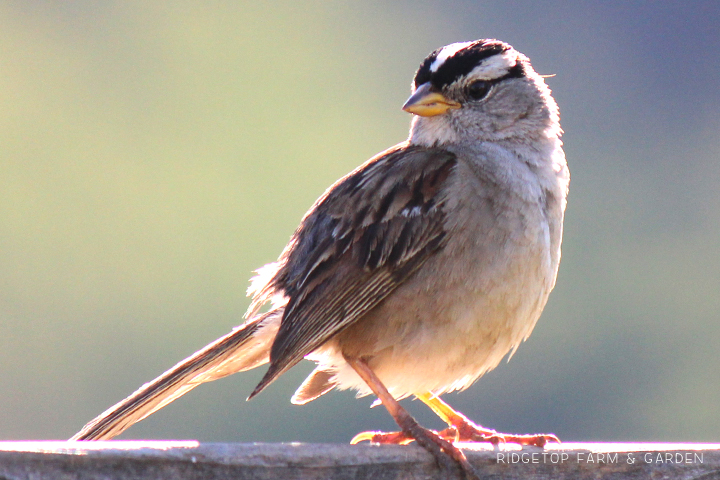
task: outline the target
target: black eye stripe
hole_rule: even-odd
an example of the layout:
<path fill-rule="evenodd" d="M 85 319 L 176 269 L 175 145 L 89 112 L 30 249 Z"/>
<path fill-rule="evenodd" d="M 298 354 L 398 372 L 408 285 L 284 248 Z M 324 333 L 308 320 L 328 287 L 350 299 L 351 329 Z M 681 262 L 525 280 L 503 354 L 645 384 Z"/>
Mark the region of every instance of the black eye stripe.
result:
<path fill-rule="evenodd" d="M 415 76 L 415 88 L 430 81 L 435 90 L 440 90 L 460 78 L 470 73 L 482 60 L 509 50 L 511 46 L 496 40 L 479 40 L 464 48 L 446 59 L 444 63 L 438 67 L 436 72 L 431 72 L 431 66 L 443 48 L 438 49 L 431 53 L 422 63 Z M 522 77 L 526 74 L 520 60 L 507 74 L 497 81 L 509 78 L 517 78 Z"/>
<path fill-rule="evenodd" d="M 493 80 L 477 80 L 470 83 L 466 88 L 466 93 L 471 99 L 478 100 L 482 99 L 489 93 L 493 86 L 507 79 L 514 78 L 520 78 L 525 76 L 524 64 L 520 60 L 503 76 Z"/>
<path fill-rule="evenodd" d="M 525 64 L 519 59 L 516 64 L 509 70 L 507 74 L 496 80 L 501 81 L 510 78 L 521 78 L 526 76 L 525 68 Z"/>

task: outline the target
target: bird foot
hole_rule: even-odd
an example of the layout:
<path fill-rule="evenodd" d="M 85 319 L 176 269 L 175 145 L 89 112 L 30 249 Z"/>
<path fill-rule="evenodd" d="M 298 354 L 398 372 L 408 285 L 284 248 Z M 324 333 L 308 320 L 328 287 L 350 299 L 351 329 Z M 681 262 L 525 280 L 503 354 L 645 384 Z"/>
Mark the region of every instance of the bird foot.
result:
<path fill-rule="evenodd" d="M 416 440 L 413 437 L 401 431 L 392 432 L 370 431 L 366 431 L 357 434 L 351 439 L 350 444 L 356 444 L 364 441 L 368 441 L 373 444 L 385 444 L 406 445 Z M 441 431 L 427 430 L 450 443 L 457 441 L 457 433 L 455 429 L 451 427 Z"/>
<path fill-rule="evenodd" d="M 559 438 L 553 434 L 514 434 L 500 433 L 494 430 L 485 428 L 472 422 L 466 421 L 450 427 L 440 432 L 440 435 L 446 437 L 455 432 L 456 436 L 455 442 L 488 442 L 494 445 L 509 443 L 534 446 L 543 447 L 549 442 L 555 442 L 560 443 Z"/>
<path fill-rule="evenodd" d="M 364 441 L 368 441 L 373 444 L 387 444 L 406 445 L 414 441 L 415 439 L 401 431 L 393 432 L 366 431 L 357 434 L 350 440 L 350 444 L 354 445 Z"/>
<path fill-rule="evenodd" d="M 417 398 L 424 403 L 450 426 L 438 434 L 452 442 L 488 442 L 496 446 L 501 443 L 512 443 L 520 445 L 529 445 L 543 447 L 549 442 L 560 442 L 559 438 L 553 434 L 528 434 L 520 435 L 501 433 L 481 426 L 473 422 L 461 413 L 453 409 L 439 397 L 429 392 L 415 394 Z"/>
<path fill-rule="evenodd" d="M 486 428 L 468 421 L 458 425 L 449 427 L 440 431 L 429 431 L 446 441 L 451 443 L 460 442 L 487 442 L 497 445 L 501 443 L 511 443 L 515 444 L 542 447 L 549 442 L 561 442 L 555 434 L 512 434 L 500 433 L 494 430 Z M 401 431 L 393 432 L 366 431 L 358 434 L 351 440 L 350 444 L 356 444 L 365 441 L 375 444 L 388 444 L 407 445 L 416 439 Z"/>
<path fill-rule="evenodd" d="M 401 431 L 395 432 L 382 432 L 372 431 L 362 432 L 353 437 L 350 443 L 355 444 L 364 441 L 368 441 L 374 444 L 390 444 L 405 445 L 416 441 L 433 455 L 445 471 L 452 471 L 456 461 L 463 472 L 466 479 L 471 480 L 477 480 L 478 476 L 468 461 L 463 452 L 452 443 L 454 437 L 448 438 L 441 432 L 432 431 L 416 425 L 411 432 L 406 433 Z"/>

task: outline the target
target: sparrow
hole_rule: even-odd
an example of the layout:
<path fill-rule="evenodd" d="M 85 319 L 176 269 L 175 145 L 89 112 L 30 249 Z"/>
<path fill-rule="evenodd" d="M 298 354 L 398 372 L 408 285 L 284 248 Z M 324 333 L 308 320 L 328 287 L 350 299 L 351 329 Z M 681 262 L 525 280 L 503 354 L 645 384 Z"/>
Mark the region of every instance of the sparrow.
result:
<path fill-rule="evenodd" d="M 441 394 L 467 388 L 528 338 L 555 284 L 560 260 L 564 213 L 570 176 L 562 146 L 558 107 L 543 77 L 534 71 L 528 58 L 506 43 L 491 38 L 445 45 L 426 57 L 415 74 L 411 95 L 402 108 L 413 115 L 408 139 L 368 160 L 332 185 L 307 212 L 277 261 L 258 269 L 247 292 L 253 297 L 244 324 L 185 359 L 88 423 L 71 440 L 108 440 L 202 383 L 269 363 L 266 373 L 248 400 L 305 357 L 318 365 L 292 397 L 293 404 L 306 404 L 333 389 L 355 389 L 359 396 L 374 394 L 399 424 L 399 433 L 363 432 L 351 440 L 404 444 L 415 440 L 445 466 L 458 464 L 469 477 L 473 469 L 455 442 L 469 440 L 543 445 L 558 438 L 551 434 L 521 435 L 502 434 L 475 424 L 440 399 Z M 421 427 L 397 401 L 412 395 L 424 402 L 450 426 L 438 433 Z"/>

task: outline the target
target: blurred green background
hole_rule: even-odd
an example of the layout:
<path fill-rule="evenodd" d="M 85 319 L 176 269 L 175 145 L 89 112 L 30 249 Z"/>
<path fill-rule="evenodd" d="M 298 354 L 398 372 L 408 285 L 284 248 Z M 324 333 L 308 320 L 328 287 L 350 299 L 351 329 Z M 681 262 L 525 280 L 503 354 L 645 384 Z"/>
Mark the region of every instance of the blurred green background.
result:
<path fill-rule="evenodd" d="M 514 432 L 553 431 L 566 441 L 717 441 L 720 428 L 720 61 L 720 2 L 700 2 L 267 2 L 25 1 L 0 1 L 0 439 L 64 439 L 76 432 L 84 423 L 155 376 L 239 323 L 248 303 L 244 293 L 252 270 L 276 258 L 303 214 L 328 185 L 372 155 L 406 138 L 410 117 L 400 110 L 416 67 L 431 50 L 451 42 L 487 37 L 504 39 L 529 56 L 540 73 L 557 75 L 547 80 L 561 108 L 566 152 L 572 174 L 562 265 L 556 289 L 531 339 L 512 357 L 465 392 L 445 396 L 450 403 L 487 426 Z M 277 441 L 346 442 L 361 429 L 393 429 L 388 413 L 349 392 L 331 393 L 306 406 L 291 406 L 288 399 L 312 366 L 304 361 L 251 402 L 244 401 L 263 372 L 251 372 L 204 385 L 128 431 L 122 438 L 194 438 L 203 441 Z M 418 401 L 405 403 L 429 427 L 441 425 Z"/>

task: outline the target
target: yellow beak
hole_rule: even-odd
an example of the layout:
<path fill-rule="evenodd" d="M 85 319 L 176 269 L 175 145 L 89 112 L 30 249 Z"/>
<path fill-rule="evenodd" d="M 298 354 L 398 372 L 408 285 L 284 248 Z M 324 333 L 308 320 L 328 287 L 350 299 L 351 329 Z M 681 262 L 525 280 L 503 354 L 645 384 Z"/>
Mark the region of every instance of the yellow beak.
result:
<path fill-rule="evenodd" d="M 458 103 L 448 99 L 441 94 L 431 91 L 431 84 L 427 82 L 417 88 L 413 94 L 408 99 L 402 108 L 406 112 L 421 116 L 427 117 L 439 115 L 444 113 L 450 109 L 457 109 L 462 106 Z"/>

